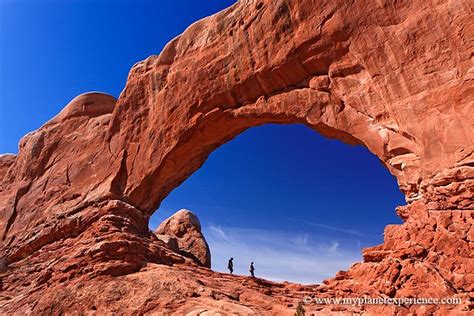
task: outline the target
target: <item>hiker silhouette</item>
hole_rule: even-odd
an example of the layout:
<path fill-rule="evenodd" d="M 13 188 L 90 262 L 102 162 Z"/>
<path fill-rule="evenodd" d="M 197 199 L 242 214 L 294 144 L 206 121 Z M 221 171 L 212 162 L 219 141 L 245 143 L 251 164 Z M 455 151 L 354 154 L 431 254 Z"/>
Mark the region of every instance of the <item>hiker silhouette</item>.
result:
<path fill-rule="evenodd" d="M 255 271 L 254 262 L 251 262 L 249 269 L 249 271 L 252 277 L 255 277 L 254 272 Z"/>
<path fill-rule="evenodd" d="M 230 272 L 230 274 L 233 274 L 233 258 L 231 257 L 228 262 L 228 266 L 227 267 Z"/>

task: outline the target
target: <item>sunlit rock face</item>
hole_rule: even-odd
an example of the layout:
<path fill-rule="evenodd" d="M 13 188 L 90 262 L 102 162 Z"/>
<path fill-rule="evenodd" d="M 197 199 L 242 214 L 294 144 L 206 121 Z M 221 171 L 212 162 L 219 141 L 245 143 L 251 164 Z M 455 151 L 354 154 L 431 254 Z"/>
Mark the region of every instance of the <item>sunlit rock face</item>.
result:
<path fill-rule="evenodd" d="M 467 313 L 474 282 L 473 180 L 474 176 L 473 134 L 472 5 L 470 1 L 380 1 L 246 0 L 194 24 L 166 46 L 162 52 L 134 65 L 119 100 L 97 92 L 75 98 L 58 116 L 20 141 L 18 156 L 0 156 L 0 236 L 1 272 L 0 311 L 6 314 L 58 314 L 63 312 L 132 313 L 197 313 L 223 310 L 241 313 L 293 315 L 297 302 L 307 295 L 318 297 L 378 297 L 455 297 L 463 300 L 460 305 L 386 305 L 346 306 L 306 304 L 306 311 L 346 311 L 385 314 L 404 312 Z M 317 286 L 279 284 L 212 272 L 172 249 L 148 229 L 148 219 L 164 197 L 200 167 L 214 149 L 250 127 L 267 123 L 304 123 L 321 134 L 352 144 L 362 144 L 378 157 L 398 181 L 408 204 L 396 209 L 405 224 L 386 227 L 384 244 L 364 250 L 364 260 Z"/>
<path fill-rule="evenodd" d="M 173 237 L 177 240 L 178 252 L 183 255 L 192 259 L 198 264 L 204 267 L 211 268 L 211 256 L 209 247 L 201 231 L 201 225 L 199 220 L 195 214 L 188 210 L 182 209 L 161 223 L 155 232 L 159 236 L 168 236 Z"/>

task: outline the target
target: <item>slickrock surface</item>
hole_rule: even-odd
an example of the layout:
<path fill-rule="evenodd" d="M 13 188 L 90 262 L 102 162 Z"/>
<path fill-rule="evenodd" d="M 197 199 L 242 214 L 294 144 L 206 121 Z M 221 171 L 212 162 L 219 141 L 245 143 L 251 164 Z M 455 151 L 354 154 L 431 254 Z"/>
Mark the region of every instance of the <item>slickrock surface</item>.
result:
<path fill-rule="evenodd" d="M 201 225 L 199 220 L 194 213 L 186 209 L 182 209 L 161 223 L 155 232 L 158 235 L 162 235 L 174 237 L 176 238 L 179 250 L 178 252 L 184 256 L 191 258 L 198 264 L 204 267 L 211 268 L 211 257 L 209 247 L 201 231 Z"/>
<path fill-rule="evenodd" d="M 350 311 L 379 315 L 410 312 L 461 315 L 473 307 L 474 263 L 473 190 L 474 186 L 473 79 L 473 2 L 468 0 L 413 1 L 281 0 L 246 0 L 194 24 L 167 45 L 159 56 L 152 56 L 134 66 L 119 99 L 98 93 L 84 94 L 73 100 L 58 116 L 20 141 L 18 157 L 0 156 L 0 310 L 2 314 L 57 314 L 66 313 L 183 314 L 197 315 L 219 311 L 264 315 L 293 314 L 297 303 L 308 293 L 316 297 L 408 297 L 462 297 L 462 305 L 346 306 L 305 305 L 307 311 L 335 312 Z M 408 204 L 397 209 L 405 224 L 386 227 L 384 244 L 364 251 L 364 260 L 319 286 L 303 287 L 291 284 L 279 284 L 216 273 L 173 251 L 148 228 L 148 219 L 166 195 L 200 167 L 212 151 L 250 127 L 267 123 L 303 123 L 325 136 L 368 147 L 397 179 Z"/>

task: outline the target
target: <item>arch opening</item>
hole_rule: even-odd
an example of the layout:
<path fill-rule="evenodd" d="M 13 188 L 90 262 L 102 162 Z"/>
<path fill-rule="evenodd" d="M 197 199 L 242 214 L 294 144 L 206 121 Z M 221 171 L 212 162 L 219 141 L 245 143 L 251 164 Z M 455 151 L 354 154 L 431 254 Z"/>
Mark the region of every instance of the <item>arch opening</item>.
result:
<path fill-rule="evenodd" d="M 276 281 L 288 281 L 306 284 L 318 283 L 362 259 L 361 252 L 363 248 L 383 243 L 383 228 L 389 224 L 401 224 L 401 220 L 394 212 L 395 207 L 404 203 L 403 195 L 399 190 L 395 178 L 380 164 L 379 159 L 362 146 L 351 146 L 322 136 L 304 124 L 267 124 L 247 129 L 232 140 L 214 150 L 203 165 L 164 199 L 159 208 L 150 218 L 150 229 L 155 230 L 161 222 L 180 209 L 188 209 L 194 212 L 201 221 L 202 231 L 210 246 L 212 269 L 221 272 L 227 272 L 226 265 L 228 257 L 235 257 L 235 273 L 247 275 L 249 262 L 255 261 L 257 276 Z"/>

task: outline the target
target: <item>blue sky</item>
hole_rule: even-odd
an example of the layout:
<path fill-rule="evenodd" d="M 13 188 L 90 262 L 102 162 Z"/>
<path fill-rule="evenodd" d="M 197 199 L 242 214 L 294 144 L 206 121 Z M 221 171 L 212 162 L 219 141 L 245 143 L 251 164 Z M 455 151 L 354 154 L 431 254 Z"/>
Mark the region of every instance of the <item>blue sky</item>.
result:
<path fill-rule="evenodd" d="M 325 139 L 305 126 L 295 125 L 268 125 L 250 129 L 215 151 L 202 168 L 168 196 L 150 221 L 150 227 L 155 228 L 161 220 L 182 208 L 190 209 L 198 215 L 211 248 L 214 269 L 224 271 L 228 256 L 235 257 L 236 273 L 247 274 L 247 263 L 255 260 L 256 274 L 275 280 L 289 280 L 307 283 L 318 282 L 361 258 L 360 248 L 382 243 L 383 226 L 400 222 L 393 209 L 404 202 L 395 180 L 373 155 L 363 148 L 348 146 L 337 141 Z M 19 139 L 27 133 L 38 128 L 55 115 L 76 95 L 89 91 L 102 91 L 117 96 L 123 88 L 131 65 L 151 55 L 159 53 L 165 44 L 193 22 L 231 5 L 234 1 L 222 1 L 58 0 L 0 0 L 0 153 L 16 153 Z"/>
<path fill-rule="evenodd" d="M 194 211 L 200 219 L 211 250 L 213 269 L 226 272 L 226 260 L 234 256 L 236 273 L 247 274 L 249 262 L 254 260 L 258 275 L 274 280 L 290 280 L 305 283 L 315 283 L 334 275 L 337 271 L 348 268 L 353 262 L 360 261 L 362 248 L 379 244 L 383 241 L 383 228 L 388 224 L 402 223 L 394 211 L 396 206 L 404 204 L 403 196 L 398 189 L 395 179 L 373 154 L 363 147 L 350 146 L 338 141 L 326 139 L 304 125 L 266 125 L 249 129 L 230 142 L 214 151 L 203 166 L 167 197 L 150 221 L 150 228 L 155 229 L 162 220 L 182 208 Z"/>

